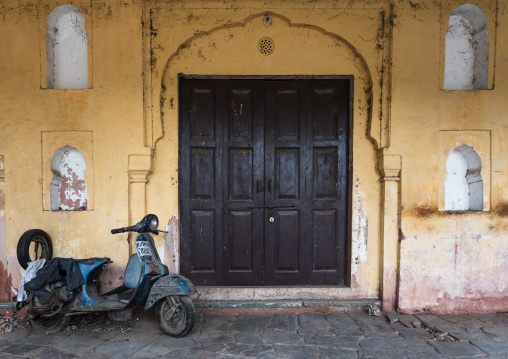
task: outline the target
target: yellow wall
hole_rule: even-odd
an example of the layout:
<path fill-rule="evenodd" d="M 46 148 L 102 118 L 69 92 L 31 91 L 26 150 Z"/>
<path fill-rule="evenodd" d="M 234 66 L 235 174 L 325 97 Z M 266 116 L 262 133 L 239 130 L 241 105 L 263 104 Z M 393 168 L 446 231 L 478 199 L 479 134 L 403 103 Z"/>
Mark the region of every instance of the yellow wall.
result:
<path fill-rule="evenodd" d="M 471 1 L 486 12 L 491 45 L 489 73 L 494 80 L 492 90 L 470 91 L 441 91 L 439 84 L 441 73 L 440 55 L 444 50 L 444 40 L 450 11 L 464 3 L 456 1 L 443 2 L 443 7 L 426 1 L 424 5 L 414 10 L 407 1 L 399 1 L 395 4 L 397 16 L 394 23 L 391 135 L 391 151 L 402 155 L 401 248 L 399 306 L 406 311 L 425 308 L 438 312 L 461 311 L 498 311 L 507 309 L 508 277 L 506 271 L 508 267 L 507 214 L 507 158 L 506 97 L 508 92 L 507 49 L 502 45 L 508 37 L 506 1 Z M 483 194 L 490 200 L 490 209 L 482 213 L 454 214 L 439 211 L 440 193 L 444 187 L 444 178 L 438 172 L 447 158 L 446 146 L 439 142 L 450 141 L 454 134 L 442 134 L 448 130 L 462 131 L 473 136 L 470 141 L 482 158 L 482 177 L 490 181 Z M 478 142 L 486 130 L 490 136 L 490 155 Z"/>
<path fill-rule="evenodd" d="M 81 9 L 90 13 L 93 23 L 86 27 L 93 32 L 93 43 L 89 47 L 93 53 L 93 88 L 84 90 L 61 90 L 41 89 L 41 61 L 46 57 L 40 46 L 41 27 L 45 31 L 45 19 L 37 14 L 46 14 L 51 10 L 43 1 L 23 2 L 4 1 L 0 7 L 0 36 L 4 49 L 0 56 L 0 116 L 1 128 L 0 153 L 4 156 L 5 174 L 6 242 L 8 271 L 12 276 L 12 286 L 17 288 L 22 272 L 16 258 L 17 241 L 23 232 L 32 228 L 45 229 L 52 238 L 56 256 L 70 256 L 80 258 L 95 256 L 109 256 L 122 265 L 128 258 L 127 235 L 111 235 L 108 229 L 127 225 L 128 220 L 128 185 L 127 168 L 128 154 L 143 151 L 143 95 L 141 35 L 141 4 L 127 3 L 112 10 L 109 4 L 94 4 L 93 8 Z M 43 192 L 49 197 L 49 186 L 42 188 L 43 172 L 49 170 L 41 165 L 43 160 L 42 133 L 50 131 L 91 131 L 93 135 L 93 162 L 86 165 L 93 168 L 94 186 L 88 197 L 93 196 L 94 210 L 78 212 L 59 212 L 43 211 Z M 65 2 L 47 2 L 56 7 Z M 66 138 L 56 148 L 66 145 Z"/>
<path fill-rule="evenodd" d="M 162 225 L 171 220 L 171 234 L 155 239 L 171 269 L 179 269 L 178 218 L 178 74 L 207 75 L 355 75 L 352 129 L 352 162 L 350 258 L 351 288 L 229 290 L 201 289 L 201 299 L 314 298 L 386 297 L 388 292 L 398 293 L 398 307 L 406 312 L 429 307 L 435 311 L 485 311 L 506 310 L 508 252 L 506 219 L 508 195 L 503 178 L 508 160 L 503 158 L 505 127 L 503 123 L 505 89 L 504 68 L 508 54 L 500 45 L 508 35 L 503 13 L 508 2 L 483 1 L 476 4 L 486 11 L 491 35 L 491 91 L 441 91 L 444 43 L 449 14 L 460 2 L 358 1 L 149 1 L 73 1 L 85 14 L 89 43 L 90 90 L 45 90 L 45 17 L 53 8 L 65 2 L 5 0 L 0 6 L 0 122 L 0 156 L 4 156 L 5 177 L 4 181 L 6 234 L 0 237 L 7 249 L 0 259 L 4 273 L 15 289 L 23 273 L 16 260 L 17 239 L 27 228 L 44 228 L 53 238 L 55 256 L 75 257 L 110 256 L 117 264 L 104 279 L 105 287 L 117 284 L 129 253 L 127 235 L 111 235 L 109 229 L 135 223 L 144 212 L 157 214 Z M 439 172 L 447 156 L 439 151 L 444 131 L 490 130 L 490 201 L 490 211 L 472 214 L 450 214 L 439 212 L 441 178 Z M 43 199 L 49 195 L 47 153 L 68 143 L 77 130 L 92 134 L 89 169 L 93 167 L 92 210 L 78 212 L 54 212 L 43 210 Z M 267 36 L 275 41 L 275 51 L 270 57 L 257 53 L 257 40 Z M 58 144 L 43 142 L 43 133 L 54 132 Z M 273 24 L 266 27 L 262 16 L 271 15 Z M 395 181 L 386 188 L 384 177 Z"/>

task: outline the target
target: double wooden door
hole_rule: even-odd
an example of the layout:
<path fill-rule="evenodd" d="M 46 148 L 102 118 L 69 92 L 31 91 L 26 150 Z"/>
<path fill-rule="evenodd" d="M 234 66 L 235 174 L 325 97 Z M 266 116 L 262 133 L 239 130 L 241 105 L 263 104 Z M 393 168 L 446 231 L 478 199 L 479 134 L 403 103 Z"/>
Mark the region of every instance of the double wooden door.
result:
<path fill-rule="evenodd" d="M 350 79 L 249 80 L 197 79 L 180 78 L 180 92 L 179 137 L 179 195 L 181 226 L 181 272 L 197 285 L 222 286 L 305 285 L 344 285 L 346 281 L 346 269 L 348 226 L 348 194 L 349 122 L 351 87 Z"/>

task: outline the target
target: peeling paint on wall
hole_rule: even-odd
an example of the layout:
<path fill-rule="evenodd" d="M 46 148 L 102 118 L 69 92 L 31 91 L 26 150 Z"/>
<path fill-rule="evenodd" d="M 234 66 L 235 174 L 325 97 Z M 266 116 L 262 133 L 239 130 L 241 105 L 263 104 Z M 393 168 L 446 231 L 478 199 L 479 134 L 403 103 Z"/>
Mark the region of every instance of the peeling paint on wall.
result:
<path fill-rule="evenodd" d="M 102 272 L 99 278 L 100 282 L 100 293 L 103 293 L 123 284 L 124 274 L 125 268 L 119 265 L 113 264 L 108 267 L 108 269 Z"/>
<path fill-rule="evenodd" d="M 51 161 L 51 169 L 53 173 L 53 178 L 50 184 L 51 210 L 64 210 L 68 211 L 77 210 L 86 210 L 88 199 L 87 186 L 84 177 L 86 169 L 85 159 L 78 149 L 67 145 L 56 151 Z"/>
<path fill-rule="evenodd" d="M 8 273 L 7 268 L 7 249 L 6 226 L 6 210 L 5 203 L 4 180 L 5 180 L 4 173 L 4 157 L 0 155 L 0 302 L 4 302 L 9 300 L 10 294 L 10 289 L 12 285 L 12 276 Z"/>
<path fill-rule="evenodd" d="M 364 201 L 365 196 L 362 190 L 358 190 L 356 199 L 353 202 L 352 246 L 352 264 L 351 271 L 352 275 L 357 274 L 358 266 L 367 260 L 368 229 L 368 221 Z"/>
<path fill-rule="evenodd" d="M 166 226 L 166 233 L 164 237 L 164 256 L 161 256 L 161 258 L 168 267 L 170 273 L 179 273 L 180 263 L 179 240 L 180 242 L 179 220 L 173 215 Z"/>
<path fill-rule="evenodd" d="M 399 309 L 405 312 L 410 312 L 426 309 L 436 313 L 496 312 L 506 310 L 506 297 L 508 297 L 508 275 L 505 270 L 508 266 L 508 245 L 505 241 L 501 243 L 484 231 L 475 221 L 481 214 L 464 214 L 459 222 L 455 215 L 448 215 L 448 219 L 436 225 L 432 231 L 414 236 L 411 241 L 405 240 L 401 242 L 401 259 L 399 293 Z M 434 221 L 430 219 L 421 222 Z"/>
<path fill-rule="evenodd" d="M 7 261 L 7 267 L 8 277 L 6 278 L 6 282 L 11 283 L 10 292 L 10 297 L 17 294 L 18 288 L 24 273 L 24 271 L 19 264 L 18 260 L 16 255 L 9 255 Z"/>

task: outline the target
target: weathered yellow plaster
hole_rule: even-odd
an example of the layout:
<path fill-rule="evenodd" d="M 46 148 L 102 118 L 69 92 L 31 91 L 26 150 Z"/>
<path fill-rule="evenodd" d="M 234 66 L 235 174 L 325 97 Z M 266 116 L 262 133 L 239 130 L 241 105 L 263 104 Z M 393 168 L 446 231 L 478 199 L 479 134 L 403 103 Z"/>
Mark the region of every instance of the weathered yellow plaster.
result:
<path fill-rule="evenodd" d="M 442 91 L 444 41 L 450 11 L 462 4 L 458 0 L 428 1 L 281 0 L 169 1 L 148 0 L 104 1 L 71 0 L 84 14 L 88 40 L 89 90 L 45 90 L 45 36 L 47 16 L 62 0 L 6 0 L 0 3 L 0 78 L 0 153 L 5 157 L 5 238 L 0 238 L 5 251 L 3 266 L 15 289 L 23 274 L 15 259 L 17 240 L 26 229 L 43 228 L 53 237 L 55 256 L 87 257 L 110 256 L 115 262 L 102 288 L 119 284 L 121 269 L 130 254 L 127 234 L 112 236 L 109 230 L 136 222 L 144 213 L 155 213 L 171 233 L 155 239 L 171 269 L 179 269 L 178 136 L 178 74 L 216 76 L 305 76 L 354 75 L 351 132 L 351 180 L 349 258 L 350 288 L 202 288 L 201 299 L 243 299 L 383 297 L 386 308 L 397 307 L 407 312 L 429 308 L 435 311 L 486 311 L 507 310 L 508 280 L 506 276 L 507 260 L 508 174 L 506 112 L 508 48 L 501 46 L 508 36 L 508 0 L 475 2 L 487 15 L 490 40 L 489 91 Z M 480 131 L 490 131 L 490 171 L 484 166 L 482 177 L 490 177 L 490 212 L 458 214 L 440 212 L 441 164 L 440 131 Z M 74 212 L 43 211 L 45 176 L 41 170 L 41 161 L 50 152 L 41 141 L 42 133 L 58 132 L 92 132 L 92 148 L 81 151 L 93 169 L 93 210 Z M 275 41 L 275 51 L 270 57 L 257 53 L 257 42 L 264 36 Z M 58 148 L 68 143 L 58 135 L 50 146 Z M 272 25 L 266 27 L 262 20 L 267 13 L 274 19 Z"/>

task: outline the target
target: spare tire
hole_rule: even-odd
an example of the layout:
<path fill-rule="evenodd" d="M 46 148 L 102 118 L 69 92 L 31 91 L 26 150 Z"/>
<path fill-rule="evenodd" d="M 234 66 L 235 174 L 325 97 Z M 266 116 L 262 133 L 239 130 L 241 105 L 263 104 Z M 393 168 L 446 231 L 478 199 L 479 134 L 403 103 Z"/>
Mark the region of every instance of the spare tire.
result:
<path fill-rule="evenodd" d="M 22 234 L 18 242 L 17 249 L 17 255 L 18 261 L 22 268 L 26 269 L 29 262 L 39 259 L 46 259 L 47 261 L 51 260 L 53 253 L 53 248 L 51 238 L 44 230 L 38 229 L 31 229 Z"/>

